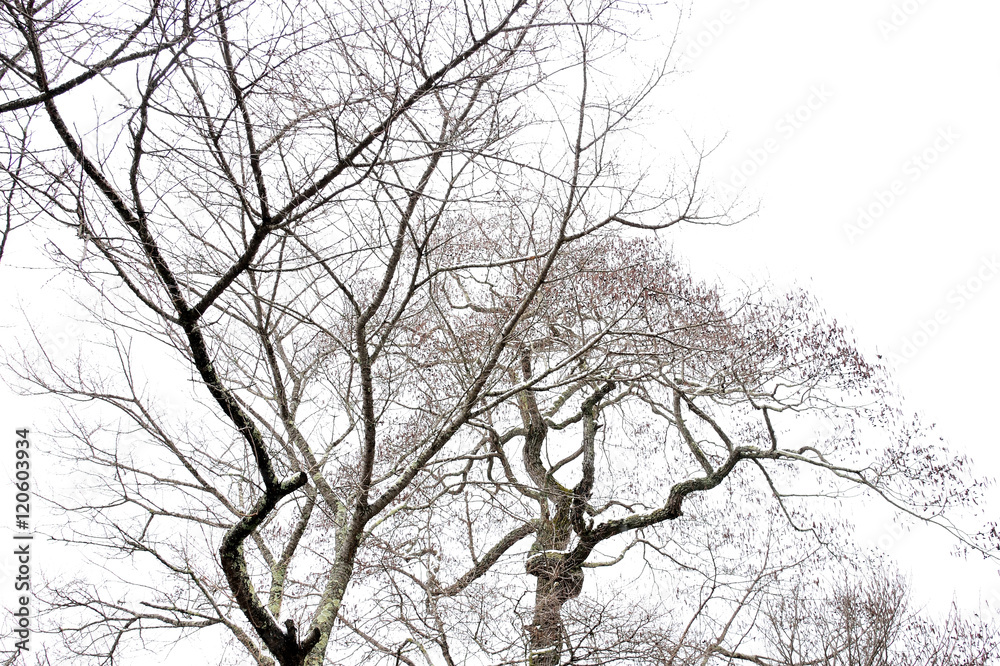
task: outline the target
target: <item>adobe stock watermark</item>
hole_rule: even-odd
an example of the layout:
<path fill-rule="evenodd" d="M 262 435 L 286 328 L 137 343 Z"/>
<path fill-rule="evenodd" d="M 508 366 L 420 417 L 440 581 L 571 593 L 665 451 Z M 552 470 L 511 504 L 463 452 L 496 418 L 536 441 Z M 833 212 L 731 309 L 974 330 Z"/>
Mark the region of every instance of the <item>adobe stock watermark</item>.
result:
<path fill-rule="evenodd" d="M 877 21 L 876 25 L 883 39 L 887 41 L 896 33 L 901 30 L 930 0 L 903 0 L 893 4 L 887 16 L 885 16 Z"/>
<path fill-rule="evenodd" d="M 1000 614 L 1000 586 L 994 585 L 987 588 L 989 595 L 986 601 L 986 605 L 996 613 Z"/>
<path fill-rule="evenodd" d="M 910 534 L 908 529 L 901 524 L 895 521 L 891 521 L 879 532 L 878 536 L 871 540 L 870 545 L 879 549 L 886 554 L 893 554 L 897 548 L 903 547 Z"/>
<path fill-rule="evenodd" d="M 60 322 L 60 326 L 54 326 L 50 323 L 45 321 L 37 323 L 28 322 L 34 333 L 38 348 L 48 354 L 57 353 L 63 354 L 71 351 L 74 344 L 84 339 L 83 330 L 77 323 L 71 321 L 67 323 Z"/>
<path fill-rule="evenodd" d="M 914 359 L 952 320 L 956 314 L 964 309 L 1000 273 L 1000 261 L 997 254 L 982 259 L 974 272 L 946 293 L 944 304 L 936 309 L 930 317 L 921 320 L 914 331 L 904 336 L 894 350 L 888 354 L 888 361 L 894 369 L 899 369 Z"/>
<path fill-rule="evenodd" d="M 803 101 L 785 113 L 775 122 L 772 134 L 757 146 L 745 150 L 746 158 L 733 168 L 727 181 L 717 184 L 726 196 L 735 196 L 781 149 L 799 133 L 829 101 L 835 95 L 826 84 L 818 84 L 811 87 L 808 94 Z"/>
<path fill-rule="evenodd" d="M 750 6 L 752 0 L 731 0 L 732 7 L 727 7 L 719 12 L 715 17 L 703 21 L 701 27 L 688 41 L 682 52 L 678 62 L 679 66 L 685 68 L 689 67 L 718 41 L 718 40 L 737 19 L 740 13 L 745 12 Z"/>
<path fill-rule="evenodd" d="M 16 569 L 13 586 L 17 603 L 13 613 L 15 625 L 14 632 L 16 638 L 14 645 L 18 653 L 30 650 L 32 607 L 31 567 L 32 543 L 31 520 L 32 516 L 31 447 L 28 428 L 18 428 L 12 434 L 14 438 L 15 479 L 14 488 L 15 509 L 14 516 L 14 524 L 17 530 L 13 537 L 14 541 L 13 553 L 16 561 Z"/>
<path fill-rule="evenodd" d="M 853 244 L 887 214 L 894 205 L 909 191 L 909 187 L 918 182 L 955 144 L 961 137 L 950 125 L 939 129 L 930 144 L 904 161 L 901 166 L 899 176 L 895 178 L 885 187 L 874 191 L 868 202 L 858 207 L 854 221 L 844 225 L 844 231 L 849 243 Z"/>

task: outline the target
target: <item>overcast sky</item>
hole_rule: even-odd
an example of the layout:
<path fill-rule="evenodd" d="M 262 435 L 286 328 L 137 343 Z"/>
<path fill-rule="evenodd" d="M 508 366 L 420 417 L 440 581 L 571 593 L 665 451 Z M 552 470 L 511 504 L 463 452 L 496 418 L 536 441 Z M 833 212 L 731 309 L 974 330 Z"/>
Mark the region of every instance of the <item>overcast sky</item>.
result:
<path fill-rule="evenodd" d="M 678 41 L 689 73 L 664 89 L 657 101 L 679 124 L 709 142 L 726 137 L 706 168 L 721 186 L 746 187 L 745 198 L 761 202 L 760 214 L 739 227 L 670 231 L 676 248 L 700 274 L 716 273 L 753 283 L 801 284 L 815 293 L 833 316 L 853 327 L 862 348 L 903 360 L 896 375 L 903 395 L 958 449 L 973 457 L 984 474 L 996 474 L 1000 461 L 996 429 L 1000 359 L 996 345 L 1000 305 L 1000 218 L 994 209 L 1000 140 L 1000 46 L 995 33 L 1000 21 L 1000 3 L 992 0 L 843 0 L 834 3 L 801 0 L 698 0 Z M 980 595 L 1000 609 L 1000 581 L 996 564 L 972 561 L 957 568 L 947 557 L 949 544 L 942 531 L 896 536 L 883 525 L 864 535 L 913 568 L 918 600 L 948 601 L 955 594 L 970 604 Z M 7 425 L 45 418 L 34 403 L 7 398 L 0 407 L 1 422 Z M 990 512 L 1000 518 L 1000 501 L 994 493 Z M 39 319 L 47 316 L 42 305 L 32 310 Z"/>
<path fill-rule="evenodd" d="M 1000 299 L 1000 216 L 995 209 L 1000 141 L 1000 42 L 996 39 L 1000 2 L 981 0 L 846 0 L 834 3 L 793 0 L 722 0 L 697 2 L 676 47 L 684 53 L 689 73 L 663 92 L 663 103 L 681 123 L 707 139 L 726 137 L 707 169 L 722 186 L 745 186 L 747 198 L 762 203 L 759 215 L 737 228 L 679 231 L 674 245 L 699 272 L 714 271 L 740 279 L 804 285 L 816 293 L 833 316 L 853 326 L 861 346 L 900 361 L 896 377 L 909 405 L 937 424 L 953 446 L 973 457 L 984 474 L 1000 470 L 997 429 L 1000 359 L 997 349 Z M 977 561 L 957 567 L 946 559 L 948 547 L 942 532 L 920 533 L 908 536 L 866 535 L 912 566 L 919 595 L 949 602 L 953 586 L 963 600 L 974 601 L 980 587 L 994 609 L 1000 608 L 1000 579 L 996 565 Z M 990 517 L 1000 517 L 1000 499 L 994 491 Z"/>

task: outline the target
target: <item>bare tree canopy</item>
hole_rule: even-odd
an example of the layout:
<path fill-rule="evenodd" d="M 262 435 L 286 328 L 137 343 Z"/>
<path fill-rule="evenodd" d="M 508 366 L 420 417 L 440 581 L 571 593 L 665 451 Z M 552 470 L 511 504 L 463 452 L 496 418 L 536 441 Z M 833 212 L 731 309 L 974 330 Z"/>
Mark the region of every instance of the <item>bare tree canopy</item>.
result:
<path fill-rule="evenodd" d="M 296 666 L 328 663 L 435 664 L 897 664 L 917 642 L 875 641 L 859 623 L 914 636 L 915 616 L 889 616 L 904 586 L 877 578 L 855 598 L 833 585 L 828 601 L 801 599 L 787 581 L 830 569 L 849 552 L 845 530 L 817 509 L 861 490 L 911 518 L 935 522 L 962 537 L 943 512 L 975 502 L 980 483 L 897 406 L 887 375 L 807 293 L 733 292 L 695 278 L 667 245 L 674 224 L 732 224 L 733 216 L 704 196 L 699 171 L 704 152 L 690 148 L 665 172 L 644 161 L 635 135 L 650 93 L 670 78 L 669 57 L 627 68 L 636 30 L 658 8 L 614 1 L 370 2 L 155 1 L 111 8 L 92 2 L 2 0 L 1 70 L 6 232 L 28 223 L 47 229 L 49 253 L 85 315 L 86 339 L 78 357 L 31 343 L 5 359 L 18 388 L 57 396 L 67 405 L 58 451 L 76 471 L 77 489 L 52 500 L 67 518 L 55 535 L 122 567 L 113 586 L 82 580 L 41 590 L 60 659 L 119 664 L 148 640 L 208 640 L 228 646 L 220 663 Z M 954 618 L 963 648 L 928 664 L 985 664 L 992 635 Z M 631 583 L 617 599 L 612 572 L 623 569 L 663 585 L 653 594 Z"/>

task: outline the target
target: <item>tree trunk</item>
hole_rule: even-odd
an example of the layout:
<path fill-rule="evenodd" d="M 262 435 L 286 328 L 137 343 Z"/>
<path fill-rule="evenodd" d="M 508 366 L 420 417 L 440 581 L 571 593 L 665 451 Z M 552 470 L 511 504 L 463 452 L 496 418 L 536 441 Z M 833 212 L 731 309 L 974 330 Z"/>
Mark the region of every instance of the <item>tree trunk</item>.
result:
<path fill-rule="evenodd" d="M 564 554 L 543 551 L 529 557 L 526 568 L 528 573 L 536 577 L 536 594 L 533 621 L 529 628 L 529 666 L 555 666 L 559 663 L 561 654 L 564 647 L 563 641 L 564 633 L 560 610 L 566 601 L 579 595 L 583 585 L 584 575 L 580 567 L 570 568 L 564 566 Z"/>

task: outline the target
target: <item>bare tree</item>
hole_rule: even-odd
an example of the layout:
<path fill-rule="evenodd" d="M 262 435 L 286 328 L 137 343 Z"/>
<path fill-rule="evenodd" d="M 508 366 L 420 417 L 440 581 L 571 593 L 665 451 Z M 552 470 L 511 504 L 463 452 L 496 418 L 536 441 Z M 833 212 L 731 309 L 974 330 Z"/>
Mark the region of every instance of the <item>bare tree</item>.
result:
<path fill-rule="evenodd" d="M 954 606 L 944 620 L 936 621 L 923 617 L 911 607 L 907 582 L 897 574 L 886 574 L 875 567 L 851 581 L 842 581 L 824 595 L 801 584 L 769 603 L 761 639 L 764 656 L 726 650 L 722 651 L 724 657 L 748 663 L 771 665 L 820 664 L 824 666 L 979 666 L 994 663 L 1000 650 L 1000 638 L 995 627 L 981 620 L 964 618 Z"/>
<path fill-rule="evenodd" d="M 867 362 L 807 295 L 736 295 L 696 281 L 654 237 L 674 224 L 733 221 L 701 201 L 698 155 L 658 183 L 623 152 L 646 97 L 670 72 L 660 63 L 636 78 L 610 74 L 627 43 L 631 6 L 607 1 L 576 3 L 267 3 L 214 1 L 131 7 L 110 18 L 84 4 L 6 2 L 5 64 L 22 82 L 1 110 L 9 147 L 5 173 L 9 219 L 44 218 L 52 230 L 51 254 L 78 293 L 94 352 L 71 360 L 46 347 L 8 358 L 23 385 L 82 405 L 67 412 L 60 451 L 87 479 L 82 496 L 54 500 L 70 516 L 61 537 L 138 565 L 123 585 L 59 584 L 48 590 L 51 619 L 76 655 L 112 662 L 132 639 L 161 631 L 222 631 L 258 664 L 437 660 L 555 665 L 562 659 L 645 659 L 678 646 L 649 611 L 609 608 L 607 622 L 581 622 L 584 571 L 625 560 L 634 553 L 718 580 L 719 565 L 757 582 L 802 560 L 802 548 L 834 547 L 835 531 L 815 524 L 805 499 L 862 487 L 915 517 L 940 521 L 940 511 L 971 497 L 960 460 L 939 454 L 890 407 L 883 370 Z M 807 536 L 761 567 L 763 520 Z M 823 441 L 796 441 L 797 428 L 815 417 L 835 426 Z M 870 456 L 862 424 L 870 420 L 895 438 Z"/>

